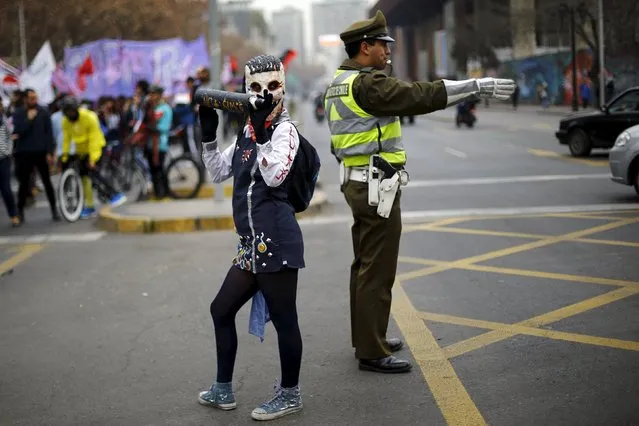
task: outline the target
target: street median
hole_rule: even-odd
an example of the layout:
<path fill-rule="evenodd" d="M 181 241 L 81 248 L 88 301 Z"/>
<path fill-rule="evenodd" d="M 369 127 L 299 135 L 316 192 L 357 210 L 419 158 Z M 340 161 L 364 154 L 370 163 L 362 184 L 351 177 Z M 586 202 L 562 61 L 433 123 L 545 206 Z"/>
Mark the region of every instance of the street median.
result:
<path fill-rule="evenodd" d="M 210 199 L 214 197 L 216 192 L 216 185 L 203 185 L 195 196 L 194 198 L 199 199 Z M 186 187 L 179 187 L 174 189 L 174 192 L 180 197 L 186 197 L 193 189 Z M 224 184 L 223 187 L 224 198 L 231 198 L 233 190 L 233 184 Z M 154 197 L 153 193 L 151 193 L 149 201 L 157 202 L 158 201 L 163 201 L 165 200 L 160 200 Z"/>
<path fill-rule="evenodd" d="M 128 204 L 115 208 L 105 207 L 101 209 L 97 223 L 98 227 L 108 232 L 134 234 L 165 233 L 179 233 L 220 230 L 230 230 L 234 229 L 231 200 L 215 201 L 210 198 L 208 199 L 176 200 L 164 202 L 147 202 Z M 328 201 L 325 193 L 319 189 L 315 194 L 308 209 L 304 212 L 297 215 L 298 218 L 314 216 L 325 210 L 328 205 Z"/>

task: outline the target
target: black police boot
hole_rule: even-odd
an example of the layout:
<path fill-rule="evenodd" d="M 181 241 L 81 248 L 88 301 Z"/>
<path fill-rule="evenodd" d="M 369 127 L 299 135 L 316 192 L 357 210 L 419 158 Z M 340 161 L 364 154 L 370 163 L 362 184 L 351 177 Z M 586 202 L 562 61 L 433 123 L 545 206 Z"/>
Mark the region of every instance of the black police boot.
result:
<path fill-rule="evenodd" d="M 380 359 L 368 360 L 360 359 L 359 364 L 359 369 L 362 370 L 389 374 L 410 372 L 413 366 L 407 361 L 398 359 L 393 356 L 389 356 Z"/>

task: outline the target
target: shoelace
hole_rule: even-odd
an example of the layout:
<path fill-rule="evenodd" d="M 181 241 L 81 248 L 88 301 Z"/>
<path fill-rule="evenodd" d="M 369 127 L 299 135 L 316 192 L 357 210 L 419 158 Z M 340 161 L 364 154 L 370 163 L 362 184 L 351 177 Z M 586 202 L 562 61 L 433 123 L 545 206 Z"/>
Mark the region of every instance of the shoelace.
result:
<path fill-rule="evenodd" d="M 268 401 L 262 404 L 261 407 L 265 409 L 269 409 L 281 406 L 281 402 L 284 398 L 283 389 L 279 380 L 280 379 L 276 379 L 274 386 L 275 396 Z"/>

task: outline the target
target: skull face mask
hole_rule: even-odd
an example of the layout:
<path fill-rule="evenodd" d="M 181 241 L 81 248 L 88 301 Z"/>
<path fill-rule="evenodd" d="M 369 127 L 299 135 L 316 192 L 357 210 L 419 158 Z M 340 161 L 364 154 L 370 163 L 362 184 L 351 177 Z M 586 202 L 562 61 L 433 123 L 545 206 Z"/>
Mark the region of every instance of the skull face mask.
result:
<path fill-rule="evenodd" d="M 283 100 L 285 93 L 285 76 L 283 64 L 277 57 L 270 55 L 259 55 L 249 60 L 245 67 L 245 73 L 246 89 L 247 93 L 255 95 L 262 95 L 265 88 L 271 94 L 276 105 L 271 113 L 267 118 L 267 121 L 273 121 L 281 114 L 283 107 Z"/>

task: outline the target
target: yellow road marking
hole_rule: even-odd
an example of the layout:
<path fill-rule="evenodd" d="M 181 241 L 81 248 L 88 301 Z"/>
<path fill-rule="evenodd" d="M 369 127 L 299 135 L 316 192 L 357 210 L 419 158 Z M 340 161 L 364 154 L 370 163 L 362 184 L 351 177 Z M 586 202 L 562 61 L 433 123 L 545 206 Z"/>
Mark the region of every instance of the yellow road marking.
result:
<path fill-rule="evenodd" d="M 2 275 L 14 268 L 21 263 L 25 261 L 35 254 L 41 250 L 43 246 L 39 244 L 29 244 L 21 246 L 21 247 L 17 254 L 13 255 L 12 257 L 0 264 L 0 275 Z"/>
<path fill-rule="evenodd" d="M 401 281 L 397 280 L 394 287 L 394 294 L 392 308 L 393 316 L 405 339 L 421 371 L 446 422 L 451 425 L 486 425 L 485 420 L 477 408 L 448 360 L 432 334 L 423 321 L 402 287 Z"/>
<path fill-rule="evenodd" d="M 548 130 L 553 128 L 550 124 L 546 123 L 538 122 L 532 124 L 532 127 L 536 129 Z"/>
<path fill-rule="evenodd" d="M 639 222 L 639 219 L 625 219 L 565 234 L 546 238 L 535 241 L 485 253 L 449 262 L 443 262 L 437 265 L 427 268 L 402 274 L 398 277 L 403 280 L 423 277 L 452 269 L 463 269 L 463 267 L 477 267 L 476 263 L 483 262 L 528 251 L 562 242 L 571 241 L 588 235 L 606 231 L 633 223 Z M 536 272 L 538 275 L 542 272 Z"/>
<path fill-rule="evenodd" d="M 559 157 L 562 156 L 558 153 L 554 151 L 537 149 L 528 149 L 527 151 L 532 154 L 537 156 L 544 157 Z"/>
<path fill-rule="evenodd" d="M 561 242 L 573 240 L 585 236 L 610 230 L 633 223 L 639 222 L 639 219 L 627 219 L 601 225 L 594 227 L 544 239 L 498 250 L 470 257 L 456 261 L 454 263 L 463 265 L 471 263 L 477 263 L 495 259 L 501 257 L 532 250 Z"/>
<path fill-rule="evenodd" d="M 449 218 L 431 222 L 417 224 L 415 225 L 403 225 L 403 233 L 418 231 L 426 230 L 430 230 L 436 227 L 448 225 L 463 222 L 468 220 L 470 218 L 460 217 L 454 218 Z"/>
<path fill-rule="evenodd" d="M 562 320 L 617 301 L 639 293 L 639 288 L 633 287 L 624 287 L 556 310 L 548 313 L 543 314 L 515 324 L 517 326 L 538 327 Z M 511 328 L 507 330 L 500 329 L 491 331 L 447 346 L 443 350 L 447 357 L 453 358 L 489 345 L 509 338 L 519 334 Z"/>
<path fill-rule="evenodd" d="M 425 312 L 420 313 L 421 319 L 442 323 L 473 327 L 477 328 L 516 332 L 518 334 L 533 336 L 593 345 L 626 350 L 639 351 L 639 342 L 626 340 L 593 336 L 576 333 L 565 332 L 554 330 L 550 330 L 527 326 L 479 320 L 461 317 Z"/>
<path fill-rule="evenodd" d="M 486 265 L 466 264 L 452 266 L 453 262 L 440 261 L 428 259 L 422 259 L 405 257 L 401 257 L 397 260 L 406 263 L 426 265 L 428 267 L 405 273 L 397 276 L 401 280 L 406 281 L 412 279 L 420 278 L 431 274 L 433 267 L 440 267 L 453 266 L 450 269 L 458 269 L 479 272 L 485 272 L 499 274 L 521 276 L 553 280 L 592 284 L 605 285 L 621 287 L 634 287 L 639 288 L 639 282 L 624 280 L 559 273 L 503 267 L 498 267 Z"/>
<path fill-rule="evenodd" d="M 566 161 L 576 163 L 585 164 L 590 166 L 601 167 L 608 167 L 608 162 L 604 160 L 599 161 L 595 160 L 591 160 L 575 158 L 560 154 L 554 151 L 537 149 L 528 149 L 527 151 L 532 154 L 541 157 L 551 158 L 555 158 Z"/>
<path fill-rule="evenodd" d="M 575 239 L 574 242 L 577 242 L 590 244 L 611 245 L 616 246 L 635 247 L 639 247 L 639 243 L 635 242 L 624 241 L 618 240 L 604 240 L 585 238 L 581 238 L 579 239 Z"/>
<path fill-rule="evenodd" d="M 417 231 L 446 232 L 458 234 L 479 235 L 486 236 L 507 237 L 527 239 L 547 239 L 553 235 L 534 234 L 514 232 L 498 231 L 479 229 L 465 228 L 461 228 L 445 226 L 441 226 L 435 223 L 429 224 L 418 225 L 410 229 L 409 232 Z M 583 238 L 571 239 L 571 242 L 606 245 L 633 247 L 639 247 L 639 243 L 626 241 Z M 619 218 L 612 218 L 609 220 L 619 220 Z"/>
<path fill-rule="evenodd" d="M 514 232 L 496 231 L 480 229 L 464 228 L 450 227 L 435 227 L 425 228 L 425 230 L 436 232 L 447 232 L 461 234 L 476 235 L 489 236 L 508 237 L 530 239 L 545 239 L 551 237 L 551 235 L 547 235 L 533 234 Z"/>
<path fill-rule="evenodd" d="M 553 214 L 547 214 L 546 217 L 569 218 L 581 219 L 608 220 L 619 220 L 624 218 L 622 217 L 609 216 L 601 215 L 593 215 L 586 213 L 568 213 L 570 214 L 562 213 L 557 213 Z"/>
<path fill-rule="evenodd" d="M 628 281 L 526 270 L 478 265 L 476 263 L 511 255 L 562 242 L 579 242 L 601 244 L 636 245 L 632 243 L 604 240 L 593 240 L 583 237 L 639 222 L 639 218 L 626 219 L 605 217 L 613 222 L 557 236 L 480 230 L 468 230 L 461 228 L 440 228 L 434 223 L 414 226 L 412 230 L 420 230 L 514 237 L 536 239 L 535 241 L 470 257 L 448 262 L 408 257 L 399 257 L 400 262 L 425 265 L 429 267 L 397 276 L 393 306 L 393 314 L 448 424 L 486 424 L 448 360 L 452 358 L 521 334 L 616 348 L 639 351 L 639 342 L 628 341 L 542 329 L 540 327 L 614 302 L 639 293 L 639 283 Z M 587 283 L 622 286 L 622 288 L 529 319 L 512 325 L 434 314 L 417 312 L 401 286 L 402 280 L 426 276 L 451 269 L 461 269 L 509 274 Z M 487 333 L 441 348 L 421 318 L 490 329 Z M 479 220 L 479 216 L 464 220 Z M 532 215 L 529 217 L 540 217 L 545 215 Z M 485 217 L 492 220 L 497 217 Z M 594 217 L 582 217 L 589 220 Z"/>

